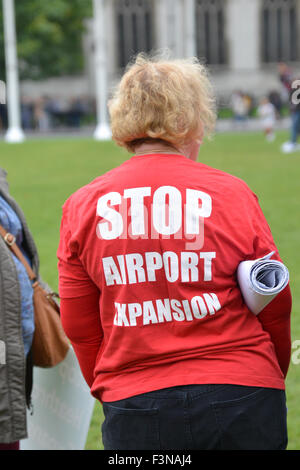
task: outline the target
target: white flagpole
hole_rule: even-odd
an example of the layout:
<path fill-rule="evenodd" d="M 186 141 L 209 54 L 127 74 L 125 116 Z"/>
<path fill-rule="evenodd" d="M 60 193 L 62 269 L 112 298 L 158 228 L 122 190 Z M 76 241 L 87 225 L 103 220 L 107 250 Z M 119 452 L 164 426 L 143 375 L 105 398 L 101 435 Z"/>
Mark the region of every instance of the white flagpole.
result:
<path fill-rule="evenodd" d="M 25 137 L 21 125 L 19 91 L 18 66 L 17 62 L 16 41 L 15 21 L 14 0 L 3 0 L 3 11 L 4 27 L 5 49 L 6 73 L 7 96 L 8 116 L 8 129 L 5 136 L 5 141 L 12 143 L 22 142 Z"/>
<path fill-rule="evenodd" d="M 184 15 L 185 29 L 184 27 L 185 33 L 185 57 L 193 57 L 197 56 L 196 37 L 196 26 L 195 13 L 196 15 L 195 8 L 195 0 L 184 0 L 185 13 Z"/>
<path fill-rule="evenodd" d="M 107 51 L 106 44 L 105 21 L 105 0 L 93 0 L 94 24 L 94 46 L 95 68 L 95 86 L 96 96 L 97 118 L 97 125 L 94 134 L 94 138 L 97 140 L 111 140 L 111 132 L 107 117 Z"/>

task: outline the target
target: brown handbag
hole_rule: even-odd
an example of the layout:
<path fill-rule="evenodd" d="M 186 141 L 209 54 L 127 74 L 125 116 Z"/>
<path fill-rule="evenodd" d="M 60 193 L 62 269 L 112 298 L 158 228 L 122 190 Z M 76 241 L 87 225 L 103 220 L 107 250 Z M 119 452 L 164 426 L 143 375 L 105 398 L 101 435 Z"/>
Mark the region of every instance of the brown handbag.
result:
<path fill-rule="evenodd" d="M 59 304 L 54 298 L 59 296 L 52 292 L 48 292 L 41 286 L 29 264 L 18 247 L 14 236 L 8 232 L 0 225 L 0 234 L 10 249 L 14 254 L 22 263 L 26 270 L 33 287 L 33 299 L 35 322 L 35 329 L 33 338 L 32 349 L 33 365 L 44 368 L 52 367 L 58 364 L 65 358 L 70 347 L 70 344 L 61 325 Z"/>

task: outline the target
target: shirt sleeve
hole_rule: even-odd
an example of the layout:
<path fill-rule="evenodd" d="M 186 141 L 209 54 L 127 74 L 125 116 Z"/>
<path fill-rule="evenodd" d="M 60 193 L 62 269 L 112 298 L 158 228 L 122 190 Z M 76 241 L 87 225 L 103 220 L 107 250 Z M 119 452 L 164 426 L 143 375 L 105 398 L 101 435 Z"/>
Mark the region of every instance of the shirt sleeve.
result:
<path fill-rule="evenodd" d="M 98 289 L 86 271 L 80 258 L 80 250 L 78 222 L 76 216 L 76 206 L 74 209 L 75 204 L 72 204 L 72 199 L 70 199 L 64 204 L 63 209 L 60 230 L 60 238 L 57 252 L 59 281 L 59 293 L 61 298 L 70 298 L 94 294 Z"/>
<path fill-rule="evenodd" d="M 88 385 L 91 389 L 94 379 L 94 371 L 97 357 L 102 341 L 103 336 L 100 322 L 99 309 L 99 298 L 95 295 L 90 295 L 74 298 L 62 298 L 60 306 L 61 312 L 62 325 L 66 334 L 70 340 L 79 363 L 82 374 Z"/>
<path fill-rule="evenodd" d="M 99 303 L 100 297 L 100 292 L 98 288 L 90 278 L 78 256 L 78 245 L 75 239 L 72 238 L 72 227 L 68 217 L 67 211 L 64 211 L 61 224 L 60 239 L 57 255 L 58 259 L 59 291 L 61 301 L 60 305 L 62 326 L 72 345 L 80 366 L 83 375 L 90 388 L 94 380 L 94 371 L 98 352 L 102 342 L 103 334 L 101 323 Z"/>
<path fill-rule="evenodd" d="M 290 321 L 292 305 L 292 298 L 289 283 L 284 290 L 273 299 L 257 317 L 263 326 L 264 330 L 268 332 L 273 343 L 279 364 L 284 376 L 286 377 L 290 361 L 291 353 L 291 340 Z M 253 226 L 255 231 L 253 260 L 261 257 L 273 251 L 275 252 L 272 258 L 282 262 L 276 246 L 269 226 L 259 205 L 256 195 L 255 208 L 253 218 Z"/>
<path fill-rule="evenodd" d="M 281 293 L 277 295 L 275 299 L 269 304 L 265 308 L 257 317 L 263 326 L 264 330 L 268 332 L 274 345 L 279 365 L 285 378 L 288 371 L 291 355 L 291 341 L 290 320 L 290 316 L 292 304 L 292 300 L 290 286 L 288 285 Z"/>

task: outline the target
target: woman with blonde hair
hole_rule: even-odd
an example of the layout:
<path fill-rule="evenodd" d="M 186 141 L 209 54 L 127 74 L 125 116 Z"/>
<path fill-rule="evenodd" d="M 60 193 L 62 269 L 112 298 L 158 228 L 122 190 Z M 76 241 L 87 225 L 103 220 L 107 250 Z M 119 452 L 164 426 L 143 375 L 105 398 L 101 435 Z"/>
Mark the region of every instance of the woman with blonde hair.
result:
<path fill-rule="evenodd" d="M 291 296 L 289 286 L 257 316 L 251 313 L 243 301 L 236 279 L 236 270 L 241 261 L 260 257 L 274 251 L 274 257 L 280 259 L 269 228 L 255 197 L 244 181 L 196 161 L 203 138 L 212 134 L 216 117 L 215 100 L 206 68 L 196 59 L 175 60 L 139 55 L 128 67 L 109 103 L 112 135 L 115 142 L 133 154 L 127 161 L 78 190 L 64 203 L 58 252 L 62 322 L 75 350 L 81 369 L 94 397 L 102 403 L 105 417 L 102 429 L 104 448 L 118 450 L 163 449 L 283 449 L 287 446 L 285 383 L 290 357 L 290 322 Z"/>

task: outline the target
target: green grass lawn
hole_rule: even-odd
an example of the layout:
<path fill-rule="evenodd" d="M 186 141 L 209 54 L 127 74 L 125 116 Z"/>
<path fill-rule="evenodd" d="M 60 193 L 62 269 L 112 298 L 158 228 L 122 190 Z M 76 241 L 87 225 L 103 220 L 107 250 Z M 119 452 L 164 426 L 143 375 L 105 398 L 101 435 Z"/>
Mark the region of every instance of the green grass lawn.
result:
<path fill-rule="evenodd" d="M 97 176 L 118 165 L 130 156 L 110 142 L 97 142 L 91 139 L 29 140 L 22 144 L 7 144 L 0 141 L 0 166 L 7 170 L 11 193 L 19 203 L 25 213 L 39 250 L 42 277 L 57 290 L 56 252 L 59 236 L 59 229 L 62 204 L 71 193 Z M 207 142 L 201 150 L 199 158 L 202 162 L 242 178 L 258 196 L 282 258 L 290 270 L 291 286 L 293 295 L 292 340 L 300 339 L 300 294 L 299 290 L 300 270 L 299 228 L 300 190 L 299 178 L 300 170 L 300 152 L 284 156 L 280 151 L 280 145 L 287 137 L 286 132 L 279 132 L 274 143 L 266 143 L 261 133 L 237 134 L 218 134 L 212 142 Z M 289 449 L 300 449 L 300 417 L 298 401 L 300 394 L 300 365 L 292 362 L 287 379 Z M 101 406 L 96 403 L 85 449 L 102 449 L 100 428 L 103 418 Z"/>

